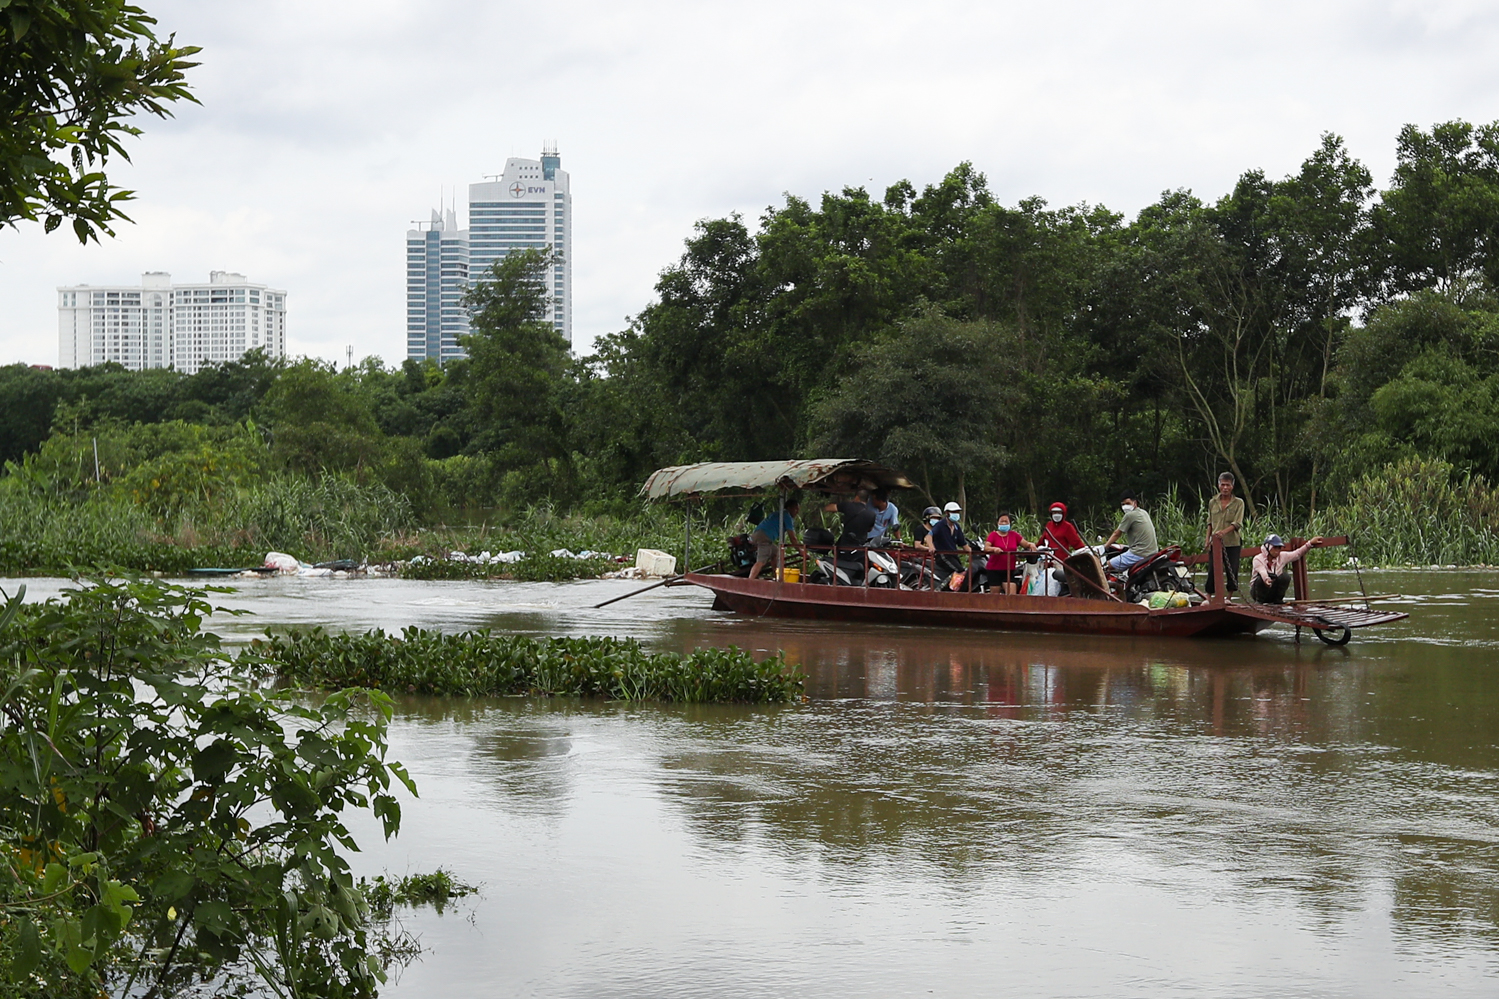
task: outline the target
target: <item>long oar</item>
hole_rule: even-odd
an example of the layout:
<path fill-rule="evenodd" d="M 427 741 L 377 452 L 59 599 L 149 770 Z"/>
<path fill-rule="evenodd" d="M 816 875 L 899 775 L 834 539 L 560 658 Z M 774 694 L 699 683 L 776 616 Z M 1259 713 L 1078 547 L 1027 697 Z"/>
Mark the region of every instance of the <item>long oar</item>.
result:
<path fill-rule="evenodd" d="M 613 603 L 635 596 L 653 589 L 671 584 L 682 577 L 674 575 L 640 589 L 610 599 L 595 605 L 593 609 L 600 609 Z"/>

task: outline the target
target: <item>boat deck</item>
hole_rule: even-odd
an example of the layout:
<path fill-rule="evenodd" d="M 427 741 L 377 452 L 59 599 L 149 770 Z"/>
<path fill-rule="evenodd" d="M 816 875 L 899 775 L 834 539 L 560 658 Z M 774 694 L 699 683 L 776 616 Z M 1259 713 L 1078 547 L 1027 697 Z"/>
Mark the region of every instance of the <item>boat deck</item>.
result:
<path fill-rule="evenodd" d="M 1334 602 L 1315 601 L 1292 604 L 1277 604 L 1235 603 L 1227 606 L 1236 613 L 1265 621 L 1322 630 L 1329 629 L 1351 629 L 1393 622 L 1410 616 L 1404 612 L 1357 608 Z"/>
<path fill-rule="evenodd" d="M 1406 613 L 1361 610 L 1332 603 L 1267 605 L 1211 600 L 1188 607 L 1155 609 L 1109 600 L 964 592 L 922 591 L 755 580 L 729 575 L 690 573 L 679 582 L 703 587 L 715 593 L 714 608 L 758 616 L 982 628 L 998 630 L 1197 637 L 1253 633 L 1278 623 L 1309 628 L 1318 632 L 1337 632 L 1402 619 Z"/>

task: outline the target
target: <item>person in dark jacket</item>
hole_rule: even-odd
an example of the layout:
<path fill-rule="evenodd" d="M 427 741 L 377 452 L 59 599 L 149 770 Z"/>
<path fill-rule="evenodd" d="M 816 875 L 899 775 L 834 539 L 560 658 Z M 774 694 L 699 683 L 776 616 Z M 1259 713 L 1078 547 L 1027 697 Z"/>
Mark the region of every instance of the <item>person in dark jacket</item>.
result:
<path fill-rule="evenodd" d="M 933 524 L 928 535 L 922 542 L 922 546 L 936 553 L 935 564 L 943 571 L 949 573 L 961 571 L 963 562 L 955 553 L 968 547 L 969 543 L 964 534 L 961 524 L 962 507 L 956 502 L 948 502 L 944 508 L 945 515 Z"/>

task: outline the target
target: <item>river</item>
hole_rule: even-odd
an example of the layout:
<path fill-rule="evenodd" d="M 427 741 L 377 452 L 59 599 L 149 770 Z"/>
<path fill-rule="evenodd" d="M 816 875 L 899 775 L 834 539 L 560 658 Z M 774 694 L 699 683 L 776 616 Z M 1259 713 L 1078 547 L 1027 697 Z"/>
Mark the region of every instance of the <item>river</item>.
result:
<path fill-rule="evenodd" d="M 382 994 L 392 997 L 737 996 L 1294 997 L 1493 996 L 1499 966 L 1499 574 L 1494 571 L 1365 573 L 1371 591 L 1408 593 L 1409 620 L 1360 632 L 1341 650 L 1277 630 L 1249 640 L 1129 640 L 740 619 L 710 610 L 708 594 L 661 589 L 595 612 L 590 605 L 640 583 L 529 584 L 287 579 L 238 581 L 215 602 L 254 616 L 214 616 L 213 628 L 235 642 L 274 626 L 320 623 L 337 629 L 497 627 L 532 634 L 617 634 L 674 651 L 709 644 L 783 651 L 809 674 L 809 703 L 784 708 L 639 706 L 518 699 L 472 701 L 402 700 L 391 734 L 392 755 L 406 763 L 420 787 L 397 840 L 383 844 L 372 823 L 358 824 L 360 873 L 450 870 L 483 892 L 447 912 L 404 916 L 428 952 Z M 1357 590 L 1353 575 L 1313 574 L 1318 596 Z M 34 596 L 56 592 L 58 581 L 28 580 Z"/>

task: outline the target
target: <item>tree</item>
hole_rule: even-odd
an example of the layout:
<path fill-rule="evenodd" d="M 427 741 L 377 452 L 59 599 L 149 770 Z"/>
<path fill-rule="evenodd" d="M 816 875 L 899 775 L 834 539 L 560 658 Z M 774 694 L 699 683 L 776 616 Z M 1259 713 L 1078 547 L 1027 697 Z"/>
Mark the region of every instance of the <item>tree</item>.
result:
<path fill-rule="evenodd" d="M 0 193 L 0 222 L 42 221 L 48 233 L 69 219 L 80 242 L 112 234 L 112 222 L 128 218 L 120 207 L 133 193 L 111 184 L 104 170 L 111 155 L 129 159 L 121 139 L 141 133 L 131 119 L 141 114 L 169 117 L 169 105 L 180 100 L 196 101 L 185 84 L 185 72 L 197 64 L 187 60 L 200 49 L 175 45 L 175 35 L 159 41 L 154 32 L 156 21 L 139 8 L 116 0 L 8 0 L 0 6 Z"/>
<path fill-rule="evenodd" d="M 1397 143 L 1397 162 L 1391 189 L 1384 192 L 1373 213 L 1376 227 L 1384 242 L 1386 291 L 1395 294 L 1427 288 L 1448 290 L 1457 282 L 1482 274 L 1493 284 L 1499 284 L 1499 122 L 1479 127 L 1458 120 L 1433 126 L 1428 133 L 1410 124 L 1401 129 Z"/>
<path fill-rule="evenodd" d="M 283 369 L 263 402 L 273 433 L 273 456 L 289 469 L 306 474 L 327 471 L 349 471 L 359 474 L 378 465 L 383 453 L 383 437 L 369 408 L 368 401 L 353 390 L 352 379 L 341 376 L 329 361 L 306 359 Z"/>
<path fill-rule="evenodd" d="M 492 265 L 490 273 L 471 287 L 463 300 L 471 315 L 471 333 L 461 341 L 468 353 L 466 384 L 471 408 L 480 431 L 475 443 L 480 449 L 496 452 L 506 465 L 544 469 L 555 487 L 568 491 L 572 480 L 572 451 L 569 441 L 569 422 L 564 397 L 571 357 L 569 343 L 546 318 L 548 293 L 546 279 L 557 258 L 550 249 L 513 252 Z"/>
<path fill-rule="evenodd" d="M 1013 330 L 990 323 L 963 323 L 930 309 L 869 343 L 856 367 L 820 404 L 813 418 L 813 451 L 873 458 L 920 471 L 920 484 L 929 502 L 935 502 L 935 488 L 952 487 L 966 509 L 966 484 L 970 471 L 992 467 L 1007 456 L 999 442 L 1001 417 L 1022 403 L 1022 392 L 1005 365 L 1005 356 L 1016 340 Z"/>

